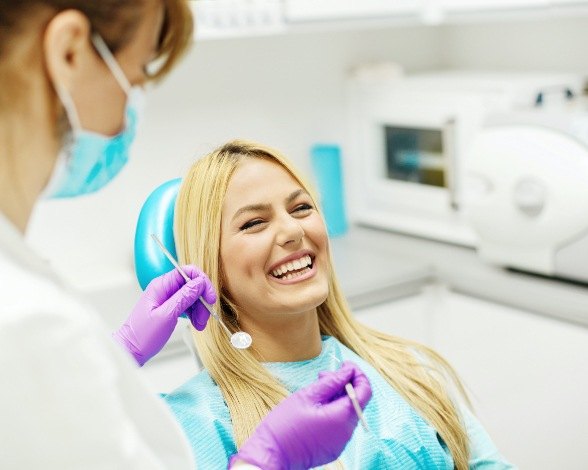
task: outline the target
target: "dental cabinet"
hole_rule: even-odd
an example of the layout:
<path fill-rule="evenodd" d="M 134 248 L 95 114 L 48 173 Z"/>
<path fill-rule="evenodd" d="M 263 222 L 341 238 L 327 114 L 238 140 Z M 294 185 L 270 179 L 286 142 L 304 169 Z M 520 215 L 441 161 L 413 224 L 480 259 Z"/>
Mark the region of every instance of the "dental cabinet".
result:
<path fill-rule="evenodd" d="M 481 263 L 472 249 L 359 227 L 355 227 L 355 243 L 369 245 L 373 251 L 381 249 L 391 263 L 410 254 L 412 260 L 428 264 L 432 275 L 419 294 L 361 308 L 354 312 L 359 321 L 392 334 L 416 340 L 432 347 L 449 360 L 465 383 L 476 412 L 502 453 L 520 469 L 547 470 L 558 468 L 577 470 L 585 468 L 585 425 L 588 415 L 585 397 L 588 392 L 588 369 L 584 366 L 588 353 L 588 294 L 585 287 L 509 271 Z"/>
<path fill-rule="evenodd" d="M 588 420 L 588 408 L 585 404 L 585 397 L 588 392 L 588 371 L 584 365 L 588 354 L 588 329 L 563 323 L 525 311 L 450 291 L 445 286 L 433 285 L 420 295 L 361 309 L 356 313 L 358 319 L 367 325 L 425 343 L 444 356 L 453 366 L 466 386 L 476 414 L 503 455 L 519 469 L 548 470 L 559 468 L 570 470 L 581 470 L 585 468 L 585 424 Z"/>

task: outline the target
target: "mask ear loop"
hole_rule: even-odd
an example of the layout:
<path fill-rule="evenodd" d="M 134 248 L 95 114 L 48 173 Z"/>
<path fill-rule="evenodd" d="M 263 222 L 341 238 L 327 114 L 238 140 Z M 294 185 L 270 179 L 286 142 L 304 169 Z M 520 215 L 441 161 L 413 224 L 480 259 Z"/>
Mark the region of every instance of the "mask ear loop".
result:
<path fill-rule="evenodd" d="M 102 38 L 98 33 L 93 33 L 91 37 L 92 42 L 97 51 L 127 96 L 128 96 L 131 90 L 132 86 L 125 74 L 110 50 Z"/>
<path fill-rule="evenodd" d="M 92 42 L 97 51 L 127 96 L 131 93 L 132 86 L 118 63 L 102 38 L 98 33 L 93 33 L 91 37 Z M 68 116 L 71 126 L 74 131 L 81 129 L 81 122 L 72 98 L 68 90 L 60 84 L 55 84 L 55 90 L 63 105 Z"/>
<path fill-rule="evenodd" d="M 64 108 L 70 123 L 71 127 L 74 132 L 81 130 L 81 122 L 74 103 L 72 98 L 69 92 L 65 87 L 60 84 L 55 83 L 54 87 L 56 92 Z"/>

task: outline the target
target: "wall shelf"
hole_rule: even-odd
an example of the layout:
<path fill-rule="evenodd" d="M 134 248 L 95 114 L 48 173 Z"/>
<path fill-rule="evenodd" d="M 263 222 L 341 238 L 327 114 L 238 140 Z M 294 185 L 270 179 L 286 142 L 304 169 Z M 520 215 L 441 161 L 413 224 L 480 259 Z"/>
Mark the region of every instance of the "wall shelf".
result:
<path fill-rule="evenodd" d="M 196 18 L 196 40 L 270 36 L 286 34 L 335 30 L 350 30 L 406 26 L 419 26 L 491 21 L 539 20 L 548 18 L 572 16 L 588 16 L 588 0 L 425 0 L 418 2 L 411 0 L 363 0 L 359 2 L 355 0 L 191 0 L 191 6 Z"/>

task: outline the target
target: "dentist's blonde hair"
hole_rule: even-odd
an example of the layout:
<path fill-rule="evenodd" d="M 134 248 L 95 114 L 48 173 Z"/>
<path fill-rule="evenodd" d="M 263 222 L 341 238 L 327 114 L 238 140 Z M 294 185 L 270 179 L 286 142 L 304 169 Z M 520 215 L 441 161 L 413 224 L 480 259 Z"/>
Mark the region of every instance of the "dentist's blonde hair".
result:
<path fill-rule="evenodd" d="M 465 397 L 465 392 L 453 369 L 442 357 L 426 346 L 374 330 L 357 322 L 352 315 L 337 281 L 331 260 L 329 264 L 329 292 L 327 298 L 317 309 L 321 334 L 333 336 L 373 366 L 437 431 L 448 447 L 458 470 L 467 470 L 469 453 L 467 433 L 446 387 L 453 386 Z M 221 214 L 225 194 L 231 178 L 243 158 L 262 158 L 280 164 L 317 202 L 313 192 L 286 158 L 274 149 L 252 142 L 236 140 L 224 145 L 194 163 L 181 185 L 175 208 L 175 232 L 177 253 L 182 263 L 193 263 L 201 267 L 209 276 L 215 288 L 220 294 L 219 313 L 232 331 L 238 331 L 239 311 L 229 298 L 224 283 L 220 256 Z M 283 385 L 271 375 L 259 361 L 254 348 L 243 351 L 232 348 L 225 334 L 217 322 L 211 321 L 205 330 L 194 335 L 196 346 L 205 368 L 220 388 L 230 411 L 236 442 L 239 447 L 254 430 L 267 413 L 289 394 Z M 447 384 L 446 377 L 453 383 Z"/>

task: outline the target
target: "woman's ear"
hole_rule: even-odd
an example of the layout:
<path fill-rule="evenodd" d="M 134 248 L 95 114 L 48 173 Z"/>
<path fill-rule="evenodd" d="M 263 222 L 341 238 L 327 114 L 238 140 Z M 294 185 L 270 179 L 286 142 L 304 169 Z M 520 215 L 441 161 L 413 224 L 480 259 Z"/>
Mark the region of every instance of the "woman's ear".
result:
<path fill-rule="evenodd" d="M 43 39 L 43 49 L 48 75 L 53 83 L 71 89 L 77 75 L 83 72 L 83 67 L 87 62 L 88 54 L 94 54 L 90 37 L 91 31 L 90 22 L 84 14 L 77 10 L 66 10 L 59 13 L 52 18 L 46 28 Z"/>

